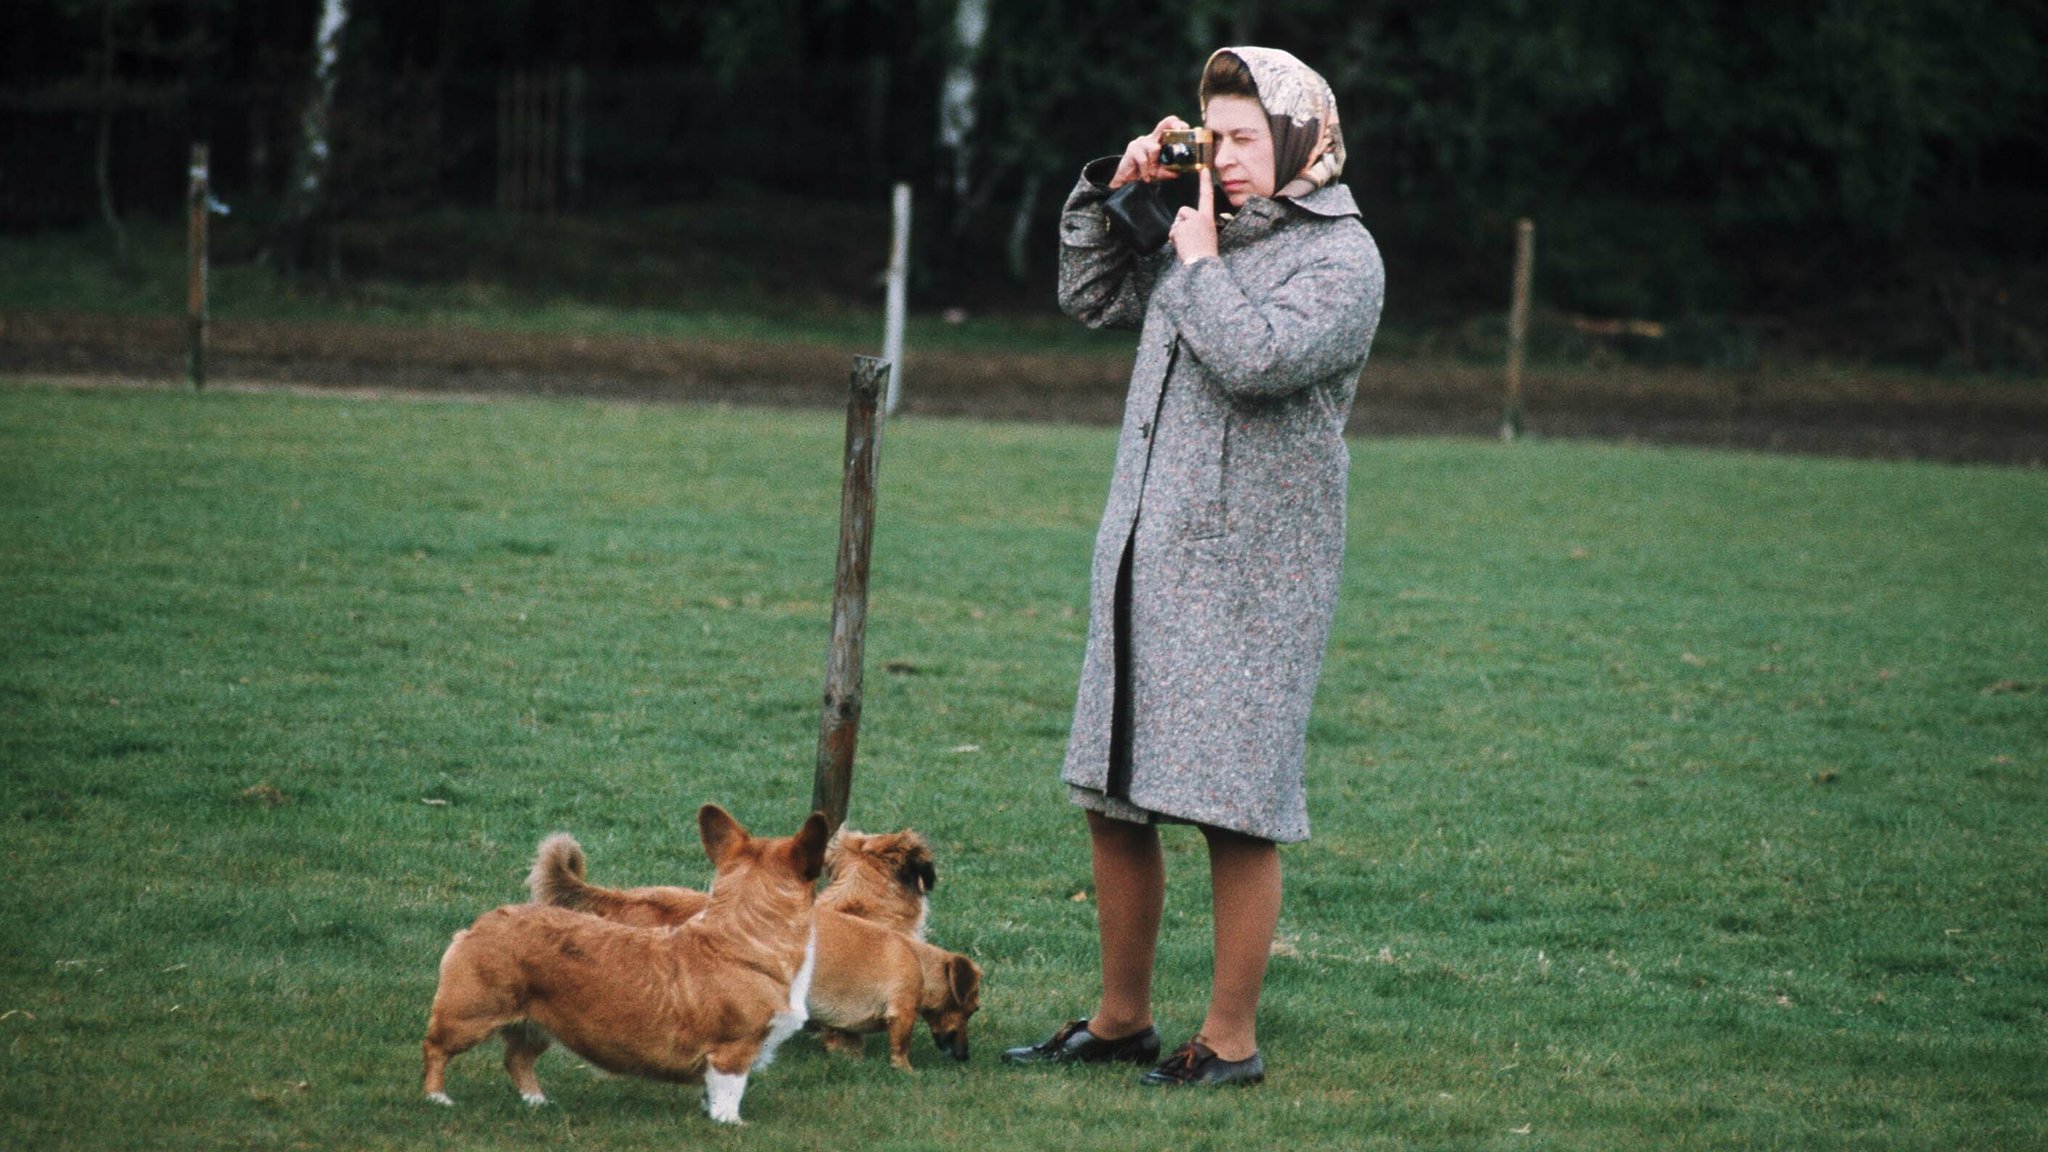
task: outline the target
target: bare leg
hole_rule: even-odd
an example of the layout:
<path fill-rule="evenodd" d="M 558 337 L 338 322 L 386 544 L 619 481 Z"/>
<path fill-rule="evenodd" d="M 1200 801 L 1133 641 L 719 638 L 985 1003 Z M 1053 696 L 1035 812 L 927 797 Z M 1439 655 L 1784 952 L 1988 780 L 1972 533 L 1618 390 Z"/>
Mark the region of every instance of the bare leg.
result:
<path fill-rule="evenodd" d="M 1199 1035 L 1223 1060 L 1245 1060 L 1257 1050 L 1256 1013 L 1281 904 L 1282 872 L 1277 847 L 1273 842 L 1215 828 L 1204 828 L 1210 851 L 1214 915 L 1215 950 L 1211 1002 Z"/>
<path fill-rule="evenodd" d="M 1119 1039 L 1151 1026 L 1151 981 L 1163 910 L 1165 886 L 1164 860 L 1155 826 L 1118 821 L 1091 811 L 1086 814 L 1091 838 L 1093 876 L 1097 893 L 1097 911 L 1103 986 L 1101 999 L 1091 1019 L 1090 1031 L 1105 1039 Z"/>

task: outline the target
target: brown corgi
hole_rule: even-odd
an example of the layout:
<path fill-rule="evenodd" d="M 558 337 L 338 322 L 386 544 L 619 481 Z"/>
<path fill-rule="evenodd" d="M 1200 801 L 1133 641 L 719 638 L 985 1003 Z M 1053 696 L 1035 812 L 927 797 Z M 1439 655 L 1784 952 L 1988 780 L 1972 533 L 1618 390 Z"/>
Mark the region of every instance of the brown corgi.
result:
<path fill-rule="evenodd" d="M 970 958 L 927 945 L 900 926 L 923 927 L 926 895 L 936 879 L 928 847 L 915 831 L 870 836 L 842 830 L 826 853 L 827 867 L 833 877 L 817 902 L 818 966 L 811 985 L 808 1007 L 812 1020 L 826 1031 L 825 1046 L 836 1051 L 859 1051 L 863 1032 L 888 1031 L 892 1064 L 907 1070 L 910 1036 L 917 1018 L 926 1019 L 937 1047 L 958 1061 L 968 1059 L 967 1022 L 978 1009 L 981 971 Z M 681 887 L 603 888 L 585 880 L 586 856 L 572 836 L 560 832 L 541 842 L 528 881 L 534 900 L 636 925 L 657 926 L 685 923 L 705 906 L 706 895 Z M 851 907 L 875 912 L 874 920 L 849 913 Z M 837 894 L 839 907 L 828 904 Z"/>
<path fill-rule="evenodd" d="M 817 900 L 818 909 L 832 909 L 901 931 L 923 941 L 928 917 L 928 894 L 938 882 L 932 856 L 923 836 L 912 830 L 883 834 L 866 834 L 843 828 L 830 840 L 825 856 L 826 887 Z M 620 889 L 601 888 L 586 882 L 586 855 L 572 835 L 560 832 L 541 841 L 526 884 L 534 902 L 570 908 L 626 923 L 655 926 L 681 923 L 703 908 L 704 895 L 691 889 L 661 886 Z"/>
<path fill-rule="evenodd" d="M 706 1107 L 714 1120 L 736 1124 L 749 1070 L 771 1058 L 775 1047 L 802 1026 L 816 954 L 812 904 L 829 831 L 823 814 L 813 814 L 794 837 L 754 838 L 723 809 L 709 804 L 699 811 L 700 834 L 715 877 L 699 914 L 672 928 L 637 927 L 538 903 L 500 907 L 457 934 L 444 955 L 423 1047 L 426 1095 L 447 1104 L 444 1078 L 447 1061 L 498 1032 L 506 1043 L 505 1067 L 528 1103 L 545 1103 L 533 1065 L 553 1038 L 605 1071 L 683 1082 L 704 1081 Z"/>

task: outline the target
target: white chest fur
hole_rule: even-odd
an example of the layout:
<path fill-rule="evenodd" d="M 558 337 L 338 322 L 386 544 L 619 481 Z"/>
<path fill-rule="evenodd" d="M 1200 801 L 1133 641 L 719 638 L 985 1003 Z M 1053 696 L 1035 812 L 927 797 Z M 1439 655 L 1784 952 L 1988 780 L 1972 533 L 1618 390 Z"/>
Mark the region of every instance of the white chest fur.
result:
<path fill-rule="evenodd" d="M 802 1028 L 809 1016 L 807 1004 L 816 962 L 817 946 L 815 923 L 808 936 L 803 960 L 790 988 L 790 1001 L 786 1010 L 776 1014 L 773 1018 L 768 1036 L 759 1055 L 753 1064 L 754 1068 L 764 1068 L 771 1064 L 780 1045 Z"/>

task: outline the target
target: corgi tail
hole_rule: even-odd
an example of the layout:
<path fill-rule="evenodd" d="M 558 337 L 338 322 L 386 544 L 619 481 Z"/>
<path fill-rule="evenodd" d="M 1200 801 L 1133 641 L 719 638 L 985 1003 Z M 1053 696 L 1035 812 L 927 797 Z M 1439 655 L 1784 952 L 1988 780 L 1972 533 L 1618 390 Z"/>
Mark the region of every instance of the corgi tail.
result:
<path fill-rule="evenodd" d="M 589 903 L 590 887 L 585 880 L 586 857 L 579 843 L 569 833 L 556 833 L 543 840 L 539 846 L 526 884 L 534 903 L 580 909 Z"/>

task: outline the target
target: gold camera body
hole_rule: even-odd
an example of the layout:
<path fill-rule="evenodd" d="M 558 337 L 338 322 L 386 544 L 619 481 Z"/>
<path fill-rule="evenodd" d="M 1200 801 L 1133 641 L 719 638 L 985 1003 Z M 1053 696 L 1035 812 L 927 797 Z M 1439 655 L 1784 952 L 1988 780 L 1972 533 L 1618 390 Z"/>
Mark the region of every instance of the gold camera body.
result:
<path fill-rule="evenodd" d="M 1209 128 L 1165 129 L 1161 134 L 1160 165 L 1170 171 L 1183 175 L 1208 169 L 1213 162 L 1214 150 L 1214 136 Z"/>

